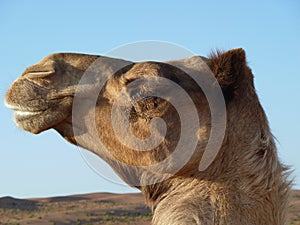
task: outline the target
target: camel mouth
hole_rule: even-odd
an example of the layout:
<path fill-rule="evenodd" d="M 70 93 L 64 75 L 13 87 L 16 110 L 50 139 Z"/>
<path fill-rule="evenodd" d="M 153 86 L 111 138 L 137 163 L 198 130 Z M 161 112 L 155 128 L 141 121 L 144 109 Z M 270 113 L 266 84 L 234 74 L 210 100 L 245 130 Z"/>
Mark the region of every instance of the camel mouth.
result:
<path fill-rule="evenodd" d="M 35 109 L 27 107 L 22 107 L 19 105 L 11 104 L 7 104 L 9 103 L 5 102 L 5 105 L 12 110 L 14 110 L 13 119 L 16 125 L 22 129 L 26 130 L 33 133 L 40 133 L 41 131 L 41 126 L 38 126 L 40 128 L 36 130 L 37 126 L 36 127 L 37 121 L 41 121 L 41 119 L 47 110 L 43 109 Z M 40 124 L 41 125 L 41 122 L 37 122 Z"/>
<path fill-rule="evenodd" d="M 64 98 L 57 102 L 53 102 L 47 106 L 45 105 L 36 106 L 31 106 L 21 105 L 17 103 L 10 101 L 5 101 L 5 105 L 10 109 L 15 111 L 13 116 L 15 124 L 20 128 L 35 134 L 37 134 L 52 128 L 70 115 L 71 102 L 71 98 Z"/>

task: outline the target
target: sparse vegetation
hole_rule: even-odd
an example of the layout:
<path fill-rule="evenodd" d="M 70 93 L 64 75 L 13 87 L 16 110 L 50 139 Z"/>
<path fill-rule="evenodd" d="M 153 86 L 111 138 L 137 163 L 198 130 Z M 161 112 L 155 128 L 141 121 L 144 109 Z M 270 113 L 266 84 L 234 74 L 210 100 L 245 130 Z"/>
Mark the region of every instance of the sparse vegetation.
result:
<path fill-rule="evenodd" d="M 54 225 L 62 223 L 68 223 L 80 225 L 82 224 L 87 225 L 98 225 L 102 224 L 107 225 L 117 225 L 121 224 L 140 225 L 150 225 L 152 217 L 152 215 L 149 209 L 144 206 L 142 196 L 140 196 L 140 201 L 132 203 L 128 200 L 125 204 L 122 200 L 122 195 L 120 195 L 120 199 L 118 199 L 114 202 L 108 201 L 100 201 L 95 197 L 90 197 L 90 199 L 82 201 L 80 200 L 69 200 L 73 197 L 67 197 L 66 201 L 60 200 L 59 203 L 51 200 L 47 201 L 38 201 L 34 210 L 31 206 L 30 210 L 24 209 L 22 210 L 18 209 L 18 204 L 16 204 L 14 209 L 4 208 L 1 203 L 1 198 L 0 201 L 0 225 L 10 225 L 25 224 L 22 220 L 31 221 L 28 223 L 38 225 L 46 223 Z M 295 203 L 290 211 L 289 220 L 289 225 L 300 225 L 300 196 L 295 194 L 293 198 Z M 105 198 L 109 198 L 108 194 Z"/>
<path fill-rule="evenodd" d="M 140 201 L 131 203 L 127 199 L 137 194 L 128 195 L 126 198 L 126 202 L 125 204 L 122 199 L 122 195 L 118 196 L 121 198 L 107 201 L 107 199 L 114 195 L 105 194 L 105 200 L 97 199 L 97 197 L 90 197 L 86 200 L 82 200 L 70 197 L 62 198 L 54 198 L 46 200 L 36 200 L 34 209 L 31 205 L 31 209 L 22 208 L 22 211 L 18 207 L 18 200 L 15 200 L 15 204 L 13 209 L 2 207 L 1 198 L 0 201 L 0 225 L 5 224 L 9 225 L 24 224 L 23 220 L 32 224 L 40 225 L 46 223 L 54 225 L 62 223 L 68 223 L 80 225 L 82 224 L 89 225 L 96 225 L 103 224 L 107 225 L 128 224 L 136 224 L 143 225 L 150 224 L 151 218 L 151 211 L 144 205 L 144 201 L 141 195 L 139 196 Z"/>

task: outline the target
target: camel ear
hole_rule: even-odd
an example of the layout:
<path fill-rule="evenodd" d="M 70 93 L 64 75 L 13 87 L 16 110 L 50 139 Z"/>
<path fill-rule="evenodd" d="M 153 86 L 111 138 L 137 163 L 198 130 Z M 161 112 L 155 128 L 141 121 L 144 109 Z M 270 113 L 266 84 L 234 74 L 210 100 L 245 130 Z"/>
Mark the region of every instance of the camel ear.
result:
<path fill-rule="evenodd" d="M 228 51 L 224 53 L 217 52 L 212 54 L 207 64 L 210 68 L 214 74 L 218 82 L 224 93 L 231 92 L 238 88 L 240 81 L 244 78 L 246 66 L 246 58 L 245 51 L 241 48 Z"/>

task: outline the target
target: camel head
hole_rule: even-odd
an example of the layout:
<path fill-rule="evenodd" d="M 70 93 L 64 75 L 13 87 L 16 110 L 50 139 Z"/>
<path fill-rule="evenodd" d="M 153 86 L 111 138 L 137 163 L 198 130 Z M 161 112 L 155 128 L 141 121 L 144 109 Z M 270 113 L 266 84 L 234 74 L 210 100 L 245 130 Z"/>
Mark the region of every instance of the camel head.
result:
<path fill-rule="evenodd" d="M 214 54 L 208 58 L 198 56 L 170 62 L 145 62 L 137 63 L 101 56 L 67 53 L 61 53 L 49 55 L 37 64 L 29 67 L 22 74 L 10 87 L 5 98 L 6 105 L 15 111 L 14 119 L 17 125 L 22 129 L 36 134 L 52 128 L 71 143 L 82 147 L 94 153 L 106 161 L 125 182 L 140 189 L 144 194 L 148 204 L 155 209 L 153 224 L 211 224 L 213 220 L 217 224 L 283 224 L 289 186 L 284 166 L 279 163 L 273 138 L 270 132 L 267 120 L 254 89 L 252 72 L 246 63 L 245 51 L 241 49 L 234 49 L 227 52 Z M 210 163 L 204 169 L 200 166 L 203 159 Z M 221 93 L 221 97 L 211 97 L 215 93 Z M 209 145 L 212 151 L 206 151 Z"/>
<path fill-rule="evenodd" d="M 83 147 L 95 153 L 109 163 L 119 174 L 123 179 L 130 183 L 128 176 L 135 176 L 138 181 L 144 172 L 131 171 L 136 169 L 123 168 L 123 164 L 133 166 L 148 166 L 159 162 L 172 155 L 178 143 L 182 132 L 193 126 L 196 130 L 188 136 L 194 137 L 195 149 L 180 168 L 174 167 L 177 161 L 171 157 L 164 169 L 170 173 L 174 170 L 180 174 L 195 174 L 211 133 L 211 119 L 210 106 L 201 88 L 188 74 L 192 70 L 203 73 L 197 76 L 205 76 L 207 68 L 211 69 L 216 81 L 208 84 L 213 92 L 219 83 L 227 109 L 227 127 L 224 136 L 223 146 L 233 144 L 240 139 L 244 139 L 247 144 L 256 139 L 258 134 L 265 135 L 266 120 L 254 91 L 251 70 L 246 66 L 245 52 L 241 49 L 235 49 L 224 53 L 219 53 L 207 59 L 195 56 L 190 58 L 166 63 L 152 62 L 133 63 L 119 59 L 91 55 L 67 53 L 52 54 L 41 60 L 38 64 L 28 67 L 22 74 L 11 86 L 6 95 L 5 101 L 7 106 L 15 111 L 14 120 L 20 128 L 35 134 L 53 128 L 59 132 L 65 139 L 72 143 Z M 166 86 L 162 78 L 170 80 L 184 89 L 192 101 L 180 101 L 181 115 L 177 112 L 176 105 L 171 105 L 172 100 L 181 98 L 181 92 L 173 91 L 172 86 Z M 148 140 L 152 136 L 159 139 L 159 143 L 154 143 L 154 147 L 145 151 L 136 151 L 137 144 L 133 145 L 121 143 L 133 139 Z M 118 112 L 124 111 L 128 118 L 128 127 L 123 125 L 123 118 L 111 116 L 116 108 Z M 188 128 L 182 128 L 180 117 L 185 116 L 185 121 L 192 117 L 192 111 L 197 113 L 196 121 L 189 121 Z M 117 131 L 125 128 L 125 132 L 133 135 L 125 135 L 122 140 L 114 135 Z M 236 145 L 233 149 L 227 150 L 227 154 L 236 155 Z M 164 123 L 157 119 L 153 130 L 151 123 L 156 118 L 162 118 Z M 105 151 L 99 147 L 98 138 L 105 147 Z M 255 115 L 250 115 L 247 110 L 253 111 L 254 106 L 256 110 Z M 181 159 L 183 155 L 188 153 L 182 152 L 175 156 Z M 159 96 L 151 96 L 152 93 L 162 93 L 163 97 Z M 235 132 L 239 129 L 246 129 L 248 132 Z M 186 140 L 180 144 L 188 145 L 190 140 Z M 121 99 L 119 93 L 123 93 L 126 98 Z M 218 157 L 225 157 L 222 150 Z M 194 110 L 189 106 L 191 102 L 195 106 Z M 127 102 L 131 103 L 130 107 L 126 107 Z M 236 115 L 235 122 L 231 119 Z M 152 86 L 147 85 L 152 82 Z"/>

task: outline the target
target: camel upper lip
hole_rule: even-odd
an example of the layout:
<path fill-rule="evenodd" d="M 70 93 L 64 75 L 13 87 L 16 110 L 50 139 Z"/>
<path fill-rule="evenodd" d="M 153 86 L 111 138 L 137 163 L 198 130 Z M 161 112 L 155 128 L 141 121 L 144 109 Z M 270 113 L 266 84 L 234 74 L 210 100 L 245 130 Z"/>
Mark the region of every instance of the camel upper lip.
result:
<path fill-rule="evenodd" d="M 4 102 L 6 106 L 7 107 L 12 110 L 17 111 L 15 112 L 19 115 L 33 115 L 41 112 L 45 110 L 39 109 L 34 109 L 27 107 L 21 106 L 18 104 L 13 104 L 7 101 Z"/>

